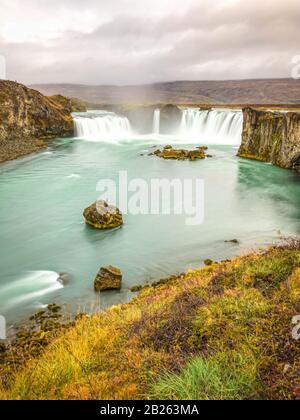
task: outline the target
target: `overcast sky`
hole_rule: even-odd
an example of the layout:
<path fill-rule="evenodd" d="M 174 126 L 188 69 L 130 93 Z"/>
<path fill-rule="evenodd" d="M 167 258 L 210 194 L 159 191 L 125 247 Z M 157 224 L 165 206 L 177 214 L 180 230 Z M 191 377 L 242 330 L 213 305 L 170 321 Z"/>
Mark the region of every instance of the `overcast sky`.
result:
<path fill-rule="evenodd" d="M 0 0 L 0 54 L 6 57 L 8 78 L 27 83 L 135 84 L 174 80 L 193 80 L 236 79 L 266 77 L 290 77 L 292 56 L 300 55 L 300 0 L 24 0 Z"/>

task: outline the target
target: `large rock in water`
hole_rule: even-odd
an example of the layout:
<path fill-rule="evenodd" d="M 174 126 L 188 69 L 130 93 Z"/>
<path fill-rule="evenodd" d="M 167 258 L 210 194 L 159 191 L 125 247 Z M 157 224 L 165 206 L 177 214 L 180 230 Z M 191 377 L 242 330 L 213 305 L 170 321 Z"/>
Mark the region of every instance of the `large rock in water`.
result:
<path fill-rule="evenodd" d="M 118 290 L 121 288 L 122 282 L 122 275 L 121 271 L 117 268 L 110 266 L 106 267 L 102 267 L 97 275 L 95 279 L 94 284 L 95 291 L 99 292 L 103 291 L 112 290 Z"/>
<path fill-rule="evenodd" d="M 153 153 L 150 154 L 164 159 L 167 160 L 188 160 L 193 161 L 201 159 L 204 159 L 208 157 L 212 157 L 210 155 L 206 154 L 207 148 L 206 146 L 201 146 L 196 148 L 196 150 L 175 149 L 174 150 L 172 146 L 165 146 L 163 150 L 157 150 Z"/>
<path fill-rule="evenodd" d="M 119 227 L 123 224 L 123 218 L 122 214 L 119 209 L 114 206 L 108 205 L 105 201 L 99 200 L 84 210 L 84 213 L 83 213 L 86 223 L 93 227 L 97 229 L 111 229 Z"/>

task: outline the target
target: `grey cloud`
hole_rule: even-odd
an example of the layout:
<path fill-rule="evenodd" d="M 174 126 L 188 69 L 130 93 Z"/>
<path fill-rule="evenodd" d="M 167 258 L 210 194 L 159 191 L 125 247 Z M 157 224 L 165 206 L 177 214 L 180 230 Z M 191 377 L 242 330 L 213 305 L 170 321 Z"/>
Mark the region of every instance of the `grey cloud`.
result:
<path fill-rule="evenodd" d="M 68 28 L 63 31 L 63 37 L 45 43 L 31 42 L 18 43 L 5 41 L 0 38 L 0 54 L 7 56 L 9 77 L 28 83 L 56 83 L 129 84 L 181 79 L 226 79 L 260 77 L 289 77 L 291 70 L 291 57 L 300 53 L 299 43 L 300 31 L 300 10 L 298 0 L 288 0 L 284 2 L 277 0 L 242 0 L 228 3 L 228 1 L 188 0 L 185 8 L 181 7 L 182 1 L 153 1 L 151 13 L 147 14 L 150 2 L 146 0 L 112 0 L 103 7 L 97 1 L 89 0 L 84 3 L 84 9 L 91 12 L 100 20 L 105 16 L 104 22 L 95 27 L 88 33 Z M 59 4 L 79 11 L 83 2 L 75 0 L 62 0 Z M 36 0 L 29 0 L 27 8 L 40 12 L 40 3 Z M 48 3 L 45 10 L 49 19 L 53 16 L 54 10 Z M 165 9 L 158 9 L 158 4 L 165 4 Z"/>

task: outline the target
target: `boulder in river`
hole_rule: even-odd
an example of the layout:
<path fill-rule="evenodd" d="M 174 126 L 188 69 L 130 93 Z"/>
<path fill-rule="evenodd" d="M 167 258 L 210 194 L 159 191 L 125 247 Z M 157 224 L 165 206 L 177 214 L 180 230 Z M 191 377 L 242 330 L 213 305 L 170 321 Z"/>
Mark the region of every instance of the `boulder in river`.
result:
<path fill-rule="evenodd" d="M 122 281 L 122 275 L 121 271 L 117 268 L 112 266 L 107 266 L 109 267 L 102 267 L 97 275 L 95 279 L 94 284 L 95 291 L 99 292 L 103 291 L 112 290 L 117 290 L 121 289 Z"/>
<path fill-rule="evenodd" d="M 207 147 L 206 146 L 202 146 L 198 147 L 194 150 L 179 149 L 175 149 L 171 146 L 167 145 L 169 146 L 165 146 L 162 150 L 157 150 L 153 153 L 150 154 L 168 160 L 188 160 L 193 161 L 203 159 L 210 156 L 205 153 L 207 151 Z"/>
<path fill-rule="evenodd" d="M 123 224 L 123 218 L 122 214 L 119 209 L 114 206 L 108 205 L 104 200 L 99 200 L 84 210 L 84 213 L 83 213 L 86 223 L 93 227 L 97 229 L 111 229 L 119 227 Z"/>

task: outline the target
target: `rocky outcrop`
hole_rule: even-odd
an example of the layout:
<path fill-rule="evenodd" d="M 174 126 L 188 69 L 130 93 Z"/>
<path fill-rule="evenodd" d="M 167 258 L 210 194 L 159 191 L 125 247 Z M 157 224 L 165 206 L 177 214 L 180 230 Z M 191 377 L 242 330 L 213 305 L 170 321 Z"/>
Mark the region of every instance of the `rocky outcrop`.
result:
<path fill-rule="evenodd" d="M 73 136 L 73 125 L 72 112 L 83 109 L 83 104 L 78 101 L 61 96 L 45 97 L 39 92 L 28 88 L 15 82 L 0 80 L 0 162 L 17 158 L 18 157 L 38 150 L 45 146 L 45 140 L 58 137 Z"/>
<path fill-rule="evenodd" d="M 249 108 L 243 110 L 244 118 L 244 125 L 243 129 L 242 142 L 238 155 L 239 157 L 254 159 L 266 162 L 270 162 L 275 165 L 285 168 L 292 168 L 300 170 L 300 113 L 290 112 L 274 112 L 262 111 Z"/>
<path fill-rule="evenodd" d="M 160 117 L 160 134 L 172 134 L 178 132 L 182 116 L 182 112 L 178 106 L 170 104 L 165 105 L 138 106 L 122 107 L 119 111 L 129 119 L 134 130 L 142 134 L 147 134 L 152 132 L 153 124 L 154 113 L 156 109 L 160 109 L 161 112 Z"/>
<path fill-rule="evenodd" d="M 102 267 L 96 277 L 94 281 L 94 287 L 97 292 L 112 290 L 117 290 L 121 289 L 122 281 L 122 275 L 121 271 L 117 268 L 115 267 L 110 266 L 106 267 Z"/>
<path fill-rule="evenodd" d="M 123 217 L 119 209 L 114 206 L 108 205 L 104 200 L 99 200 L 84 210 L 84 213 L 83 213 L 86 223 L 94 228 L 103 230 L 116 228 L 121 226 L 123 223 Z"/>
<path fill-rule="evenodd" d="M 173 149 L 173 147 L 171 146 L 165 146 L 163 150 L 159 150 L 159 149 L 150 154 L 162 158 L 166 160 L 186 160 L 193 161 L 197 160 L 204 159 L 207 157 L 211 157 L 212 156 L 206 154 L 205 151 L 206 152 L 208 148 L 204 146 L 197 147 L 196 150 L 177 149 Z"/>
<path fill-rule="evenodd" d="M 57 94 L 49 97 L 47 97 L 47 99 L 53 102 L 57 105 L 58 104 L 66 111 L 70 113 L 70 114 L 74 112 L 86 112 L 87 108 L 86 104 L 78 99 L 65 97 L 61 95 Z"/>

